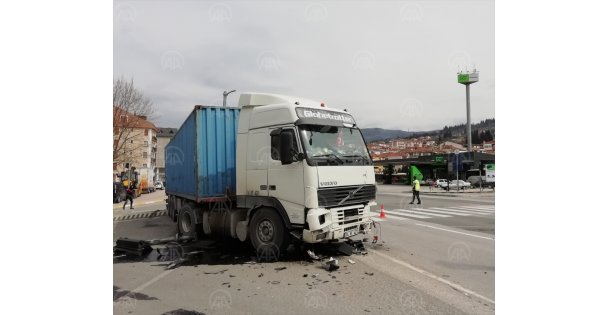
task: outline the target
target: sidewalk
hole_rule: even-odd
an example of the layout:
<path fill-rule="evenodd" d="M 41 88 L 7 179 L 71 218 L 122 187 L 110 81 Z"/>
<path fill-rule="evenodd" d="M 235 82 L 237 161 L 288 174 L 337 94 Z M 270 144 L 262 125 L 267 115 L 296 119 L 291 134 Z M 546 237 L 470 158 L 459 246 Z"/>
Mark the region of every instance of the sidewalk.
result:
<path fill-rule="evenodd" d="M 483 188 L 481 192 L 479 188 L 472 188 L 458 191 L 454 190 L 447 191 L 441 188 L 433 187 L 432 189 L 428 186 L 421 186 L 420 191 L 420 195 L 432 195 L 451 196 L 455 197 L 462 196 L 474 196 L 493 197 L 495 194 L 495 190 L 490 188 Z M 376 183 L 379 191 L 394 193 L 411 193 L 412 189 L 412 185 L 394 184 L 388 184 Z"/>

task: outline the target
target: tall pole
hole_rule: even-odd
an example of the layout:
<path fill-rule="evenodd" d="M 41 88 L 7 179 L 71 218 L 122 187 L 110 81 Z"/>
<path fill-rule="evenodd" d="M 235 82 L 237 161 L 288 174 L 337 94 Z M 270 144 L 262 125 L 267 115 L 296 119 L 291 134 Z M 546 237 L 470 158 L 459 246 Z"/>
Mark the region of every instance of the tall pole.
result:
<path fill-rule="evenodd" d="M 470 84 L 478 82 L 479 78 L 479 74 L 475 68 L 472 73 L 466 72 L 458 72 L 458 83 L 462 84 L 466 86 L 466 100 L 467 122 L 467 127 L 466 131 L 467 135 L 467 151 L 472 153 L 472 144 L 470 114 Z"/>
<path fill-rule="evenodd" d="M 467 136 L 467 148 L 468 152 L 472 152 L 472 140 L 471 129 L 470 108 L 470 84 L 466 84 L 466 100 L 467 120 L 467 130 L 466 128 Z"/>

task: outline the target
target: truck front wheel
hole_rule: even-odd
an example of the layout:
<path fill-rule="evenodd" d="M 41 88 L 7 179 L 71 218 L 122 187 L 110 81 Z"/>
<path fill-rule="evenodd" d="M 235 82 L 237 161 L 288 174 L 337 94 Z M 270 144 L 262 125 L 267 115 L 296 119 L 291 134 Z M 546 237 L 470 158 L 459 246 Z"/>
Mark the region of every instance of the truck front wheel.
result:
<path fill-rule="evenodd" d="M 181 235 L 196 238 L 196 224 L 195 213 L 193 209 L 188 205 L 184 205 L 179 212 L 178 219 L 178 230 Z"/>
<path fill-rule="evenodd" d="M 281 252 L 288 246 L 288 234 L 281 218 L 277 212 L 272 209 L 264 208 L 255 212 L 249 225 L 249 237 L 254 248 L 258 253 L 262 252 L 268 254 L 270 248 L 277 259 Z"/>

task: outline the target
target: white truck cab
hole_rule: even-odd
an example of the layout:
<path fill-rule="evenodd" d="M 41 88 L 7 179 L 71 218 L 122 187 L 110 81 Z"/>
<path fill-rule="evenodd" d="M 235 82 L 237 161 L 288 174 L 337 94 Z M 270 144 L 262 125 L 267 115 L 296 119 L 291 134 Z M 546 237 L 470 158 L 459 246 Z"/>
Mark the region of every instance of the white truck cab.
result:
<path fill-rule="evenodd" d="M 237 207 L 242 208 L 271 207 L 278 212 L 292 234 L 296 234 L 308 243 L 312 243 L 346 238 L 370 231 L 372 222 L 370 207 L 375 205 L 376 186 L 372 161 L 361 133 L 353 117 L 344 110 L 330 108 L 321 102 L 274 94 L 243 93 L 239 100 L 240 114 L 237 141 Z M 252 228 L 262 231 L 270 226 L 261 222 L 260 226 Z M 242 229 L 246 223 L 250 226 L 258 222 L 240 222 Z"/>

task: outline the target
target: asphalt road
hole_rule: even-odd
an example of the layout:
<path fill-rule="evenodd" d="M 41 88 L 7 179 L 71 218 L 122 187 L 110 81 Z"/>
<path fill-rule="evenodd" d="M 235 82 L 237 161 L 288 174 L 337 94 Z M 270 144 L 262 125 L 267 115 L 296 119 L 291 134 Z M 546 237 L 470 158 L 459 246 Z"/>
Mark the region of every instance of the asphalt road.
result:
<path fill-rule="evenodd" d="M 408 208 L 411 195 L 407 187 L 379 186 L 377 201 L 385 205 L 386 219 L 378 219 L 381 233 L 381 241 L 376 245 L 367 243 L 368 255 L 336 256 L 340 269 L 330 273 L 321 268 L 319 262 L 311 262 L 301 251 L 295 250 L 277 263 L 253 263 L 256 254 L 248 243 L 231 242 L 211 244 L 204 242 L 205 252 L 178 268 L 165 270 L 169 262 L 158 261 L 155 253 L 141 262 L 114 258 L 114 314 L 447 314 L 494 314 L 494 214 L 488 211 L 467 213 L 454 210 L 493 209 L 493 195 L 474 196 L 470 194 L 455 197 L 422 195 L 422 208 Z M 165 216 L 114 221 L 114 241 L 120 237 L 147 239 L 173 236 L 176 230 L 175 224 Z M 134 211 L 164 210 L 163 191 L 144 195 Z M 452 209 L 449 216 L 437 216 L 423 215 L 432 208 Z M 116 217 L 126 217 L 121 207 L 113 211 Z M 333 254 L 326 249 L 314 247 L 317 254 Z M 425 218 L 407 217 L 416 214 Z"/>

